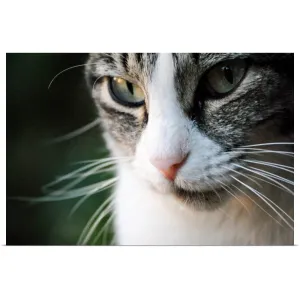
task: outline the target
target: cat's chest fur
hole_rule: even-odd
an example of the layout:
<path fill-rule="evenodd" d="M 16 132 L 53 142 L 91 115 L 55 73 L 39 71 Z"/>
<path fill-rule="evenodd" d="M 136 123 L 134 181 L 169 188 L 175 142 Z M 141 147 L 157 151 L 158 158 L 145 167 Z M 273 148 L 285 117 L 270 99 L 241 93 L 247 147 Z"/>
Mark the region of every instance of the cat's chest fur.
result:
<path fill-rule="evenodd" d="M 242 206 L 229 204 L 218 210 L 210 211 L 195 212 L 179 204 L 177 200 L 171 195 L 161 194 L 152 189 L 148 184 L 141 179 L 133 172 L 126 168 L 120 170 L 120 179 L 116 191 L 116 196 L 114 200 L 115 210 L 115 221 L 116 243 L 123 245 L 252 245 L 281 244 L 281 234 L 276 225 L 277 234 L 273 234 L 275 224 L 270 221 L 249 216 L 248 212 Z"/>

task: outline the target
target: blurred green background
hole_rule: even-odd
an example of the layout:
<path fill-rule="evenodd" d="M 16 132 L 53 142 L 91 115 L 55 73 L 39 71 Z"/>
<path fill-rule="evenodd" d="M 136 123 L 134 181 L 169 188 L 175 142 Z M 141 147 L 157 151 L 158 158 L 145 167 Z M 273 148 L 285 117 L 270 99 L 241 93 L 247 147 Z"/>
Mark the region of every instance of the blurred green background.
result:
<path fill-rule="evenodd" d="M 86 86 L 84 78 L 84 66 L 73 68 L 59 75 L 48 90 L 48 86 L 55 75 L 67 68 L 86 63 L 87 54 L 43 54 L 39 53 L 25 54 L 10 53 L 6 55 L 7 93 L 7 213 L 6 217 L 7 221 L 6 245 L 75 245 L 83 229 L 93 214 L 109 194 L 109 190 L 88 198 L 70 218 L 70 211 L 81 198 L 40 203 L 14 200 L 13 197 L 39 197 L 43 195 L 42 186 L 54 180 L 57 176 L 63 175 L 79 167 L 73 163 L 85 160 L 98 159 L 108 155 L 101 137 L 100 129 L 96 127 L 72 139 L 59 143 L 47 145 L 48 141 L 73 131 L 91 122 L 97 118 L 95 107 Z M 81 184 L 81 186 L 102 180 L 102 177 L 97 175 Z M 100 238 L 89 243 L 91 244 L 107 244 Z M 95 232 L 94 237 L 103 225 L 102 222 Z M 107 238 L 111 240 L 111 232 Z"/>

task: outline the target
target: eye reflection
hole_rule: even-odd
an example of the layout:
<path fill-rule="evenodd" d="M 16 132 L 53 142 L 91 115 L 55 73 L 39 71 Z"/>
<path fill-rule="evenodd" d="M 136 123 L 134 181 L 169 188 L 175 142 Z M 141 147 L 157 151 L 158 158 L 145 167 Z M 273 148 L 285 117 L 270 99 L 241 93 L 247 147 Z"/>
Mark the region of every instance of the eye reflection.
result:
<path fill-rule="evenodd" d="M 142 90 L 139 86 L 124 79 L 120 77 L 111 77 L 109 81 L 110 91 L 113 98 L 113 99 L 121 104 L 128 106 L 140 106 L 144 104 L 145 96 Z"/>

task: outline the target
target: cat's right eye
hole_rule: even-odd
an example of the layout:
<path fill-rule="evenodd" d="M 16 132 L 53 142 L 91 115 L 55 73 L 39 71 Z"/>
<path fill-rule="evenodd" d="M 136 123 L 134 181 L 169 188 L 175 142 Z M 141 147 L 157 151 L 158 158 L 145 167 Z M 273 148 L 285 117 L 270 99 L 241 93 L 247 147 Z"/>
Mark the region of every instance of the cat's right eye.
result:
<path fill-rule="evenodd" d="M 235 59 L 233 60 L 229 60 L 221 63 L 217 65 L 210 70 L 206 76 L 208 88 L 212 93 L 212 94 L 221 96 L 229 93 L 235 89 L 243 79 L 247 69 L 247 66 L 245 60 L 239 59 Z"/>
<path fill-rule="evenodd" d="M 119 77 L 111 77 L 109 80 L 109 90 L 112 97 L 115 101 L 123 105 L 132 107 L 136 107 L 141 106 L 144 104 L 145 96 L 142 90 L 139 86 Z"/>

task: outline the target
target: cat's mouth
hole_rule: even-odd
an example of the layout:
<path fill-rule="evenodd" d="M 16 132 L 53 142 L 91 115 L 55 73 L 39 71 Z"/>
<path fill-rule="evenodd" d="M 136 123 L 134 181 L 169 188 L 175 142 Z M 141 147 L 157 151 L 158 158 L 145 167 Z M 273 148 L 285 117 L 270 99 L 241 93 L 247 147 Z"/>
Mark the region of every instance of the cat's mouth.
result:
<path fill-rule="evenodd" d="M 164 174 L 158 173 L 156 169 L 152 168 L 152 173 L 141 172 L 141 168 L 137 165 L 133 164 L 134 169 L 139 177 L 145 181 L 155 192 L 166 195 L 172 195 L 175 199 L 188 206 L 198 210 L 209 210 L 217 208 L 228 200 L 228 194 L 224 187 L 231 183 L 230 176 L 228 176 L 228 172 L 215 171 L 207 170 L 207 172 L 197 172 L 198 176 L 192 174 L 187 172 L 179 172 L 174 179 L 167 178 Z"/>
<path fill-rule="evenodd" d="M 208 189 L 201 191 L 194 191 L 185 189 L 180 187 L 175 184 L 172 184 L 171 193 L 175 195 L 178 200 L 184 203 L 189 206 L 191 206 L 195 209 L 200 210 L 204 209 L 209 210 L 217 208 L 225 202 L 227 198 L 225 191 L 222 187 L 215 187 L 209 191 Z"/>
<path fill-rule="evenodd" d="M 170 181 L 165 185 L 150 183 L 155 190 L 160 193 L 165 194 L 172 194 L 180 202 L 197 210 L 210 210 L 218 208 L 221 205 L 227 201 L 228 195 L 225 190 L 222 186 L 210 183 L 211 184 L 206 184 L 202 182 L 186 184 L 181 183 L 176 181 Z"/>

